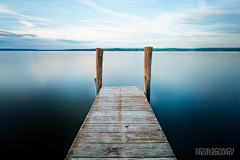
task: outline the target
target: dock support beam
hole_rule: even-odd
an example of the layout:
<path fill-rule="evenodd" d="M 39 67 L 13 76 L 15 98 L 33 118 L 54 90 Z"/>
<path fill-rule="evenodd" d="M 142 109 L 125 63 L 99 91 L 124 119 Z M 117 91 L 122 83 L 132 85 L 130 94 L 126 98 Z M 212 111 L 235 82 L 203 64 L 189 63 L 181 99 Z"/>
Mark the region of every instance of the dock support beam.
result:
<path fill-rule="evenodd" d="M 97 94 L 98 94 L 102 86 L 102 69 L 103 53 L 103 49 L 99 48 L 96 48 L 96 73 L 97 89 Z"/>
<path fill-rule="evenodd" d="M 146 78 L 146 88 L 145 93 L 147 98 L 150 104 L 150 91 L 151 75 L 151 70 L 152 54 L 152 48 L 154 47 L 145 47 L 144 50 L 144 75 Z"/>

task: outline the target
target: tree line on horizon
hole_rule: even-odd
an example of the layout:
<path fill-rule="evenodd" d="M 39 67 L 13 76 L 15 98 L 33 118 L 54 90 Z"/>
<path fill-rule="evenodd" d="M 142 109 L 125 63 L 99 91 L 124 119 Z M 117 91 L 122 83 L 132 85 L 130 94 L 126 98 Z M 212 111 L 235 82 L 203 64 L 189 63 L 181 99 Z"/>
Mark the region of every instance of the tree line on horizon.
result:
<path fill-rule="evenodd" d="M 240 48 L 153 48 L 153 51 L 240 51 Z M 94 49 L 23 49 L 5 48 L 0 48 L 0 51 L 96 51 L 95 47 Z M 103 48 L 105 52 L 106 51 L 144 51 L 144 48 Z"/>

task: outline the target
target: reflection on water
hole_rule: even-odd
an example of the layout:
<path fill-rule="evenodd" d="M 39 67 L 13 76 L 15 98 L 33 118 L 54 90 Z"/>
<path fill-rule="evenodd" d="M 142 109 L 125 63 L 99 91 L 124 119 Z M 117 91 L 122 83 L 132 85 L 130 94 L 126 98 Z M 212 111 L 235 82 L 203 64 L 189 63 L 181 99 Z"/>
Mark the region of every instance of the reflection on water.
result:
<path fill-rule="evenodd" d="M 28 154 L 57 159 L 63 159 L 67 152 L 95 98 L 94 84 L 93 79 L 95 75 L 95 52 L 29 52 L 12 52 L 0 52 L 0 122 L 1 132 L 0 138 L 1 152 L 0 159 L 30 156 Z M 153 52 L 151 95 L 151 105 L 178 159 L 195 159 L 194 152 L 195 148 L 206 147 L 235 147 L 236 153 L 240 143 L 239 110 L 240 102 L 240 54 L 236 52 Z M 143 86 L 143 52 L 104 52 L 103 65 L 103 86 Z"/>

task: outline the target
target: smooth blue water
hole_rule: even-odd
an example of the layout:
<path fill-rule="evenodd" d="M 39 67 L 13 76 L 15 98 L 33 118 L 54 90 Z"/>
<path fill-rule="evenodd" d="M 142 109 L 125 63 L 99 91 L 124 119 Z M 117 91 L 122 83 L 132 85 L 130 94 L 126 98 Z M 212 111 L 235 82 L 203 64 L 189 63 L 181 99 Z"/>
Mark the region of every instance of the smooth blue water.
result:
<path fill-rule="evenodd" d="M 94 84 L 93 79 L 95 75 L 95 52 L 80 52 L 30 51 L 26 52 L 16 51 L 1 52 L 0 53 L 0 147 L 0 159 L 10 159 L 23 157 L 27 159 L 39 159 L 64 159 L 83 121 L 95 98 Z M 240 52 L 153 52 L 151 94 L 151 106 L 170 144 L 178 159 L 206 159 L 206 157 L 195 157 L 195 148 L 206 147 L 235 147 L 234 158 L 239 159 L 240 147 Z M 143 52 L 104 52 L 103 77 L 103 86 L 143 86 Z M 225 160 L 229 157 L 221 157 Z"/>

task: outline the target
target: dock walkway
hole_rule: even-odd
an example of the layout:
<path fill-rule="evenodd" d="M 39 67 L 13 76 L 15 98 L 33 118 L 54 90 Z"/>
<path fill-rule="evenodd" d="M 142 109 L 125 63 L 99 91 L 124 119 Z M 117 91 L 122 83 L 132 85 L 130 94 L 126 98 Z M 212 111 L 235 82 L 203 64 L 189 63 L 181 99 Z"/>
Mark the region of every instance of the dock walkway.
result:
<path fill-rule="evenodd" d="M 176 160 L 175 156 L 158 122 L 142 90 L 140 86 L 133 86 L 129 87 L 102 87 L 93 104 L 73 143 L 67 155 L 65 160 L 96 159 L 147 159 L 172 160 Z"/>

